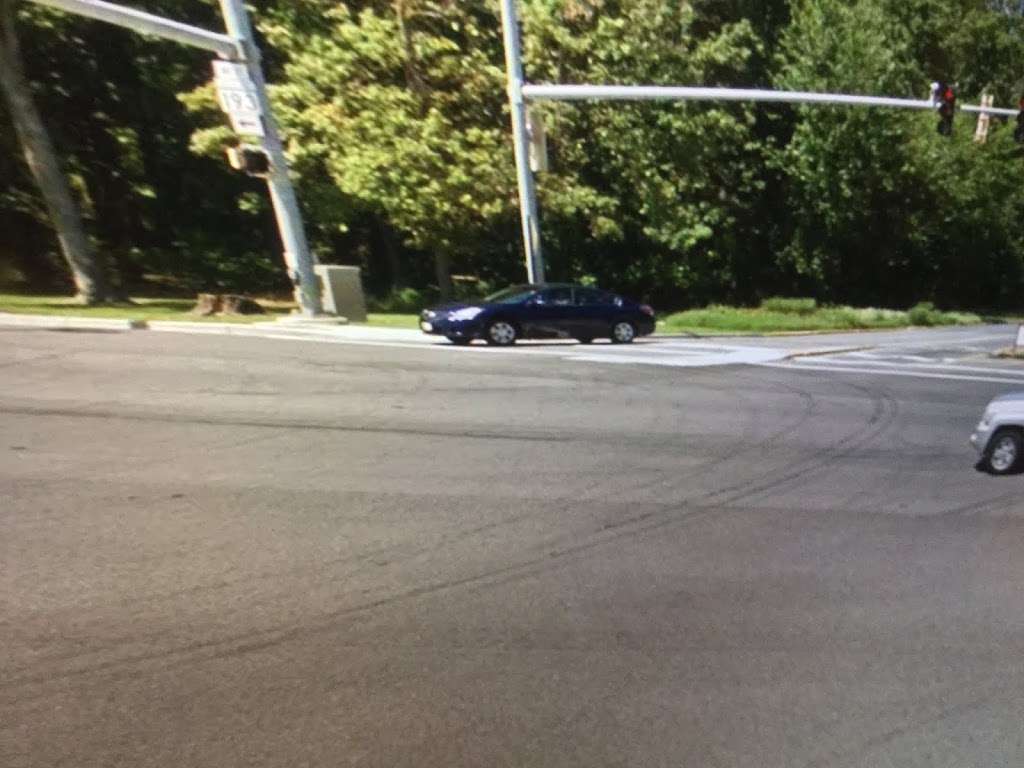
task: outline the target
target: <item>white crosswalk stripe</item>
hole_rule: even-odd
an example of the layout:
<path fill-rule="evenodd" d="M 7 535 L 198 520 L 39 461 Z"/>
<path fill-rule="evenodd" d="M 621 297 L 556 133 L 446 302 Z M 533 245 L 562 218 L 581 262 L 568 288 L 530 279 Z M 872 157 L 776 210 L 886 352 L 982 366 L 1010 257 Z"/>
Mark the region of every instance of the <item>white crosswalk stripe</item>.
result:
<path fill-rule="evenodd" d="M 900 376 L 905 377 L 1024 385 L 1024 369 L 1013 363 L 1005 364 L 993 359 L 990 364 L 986 357 L 973 348 L 966 347 L 959 350 L 960 356 L 946 354 L 934 357 L 918 354 L 902 354 L 898 351 L 882 349 L 868 352 L 860 351 L 834 355 L 824 355 L 809 357 L 797 357 L 783 361 L 771 361 L 763 364 L 773 367 L 811 372 L 844 375 Z"/>
<path fill-rule="evenodd" d="M 745 364 L 755 364 L 781 360 L 787 356 L 787 350 L 778 348 L 725 345 L 712 345 L 694 342 L 649 342 L 644 344 L 636 344 L 625 347 L 592 347 L 585 353 L 567 355 L 568 359 L 577 361 L 619 364 L 650 365 L 676 367 L 700 367 Z"/>

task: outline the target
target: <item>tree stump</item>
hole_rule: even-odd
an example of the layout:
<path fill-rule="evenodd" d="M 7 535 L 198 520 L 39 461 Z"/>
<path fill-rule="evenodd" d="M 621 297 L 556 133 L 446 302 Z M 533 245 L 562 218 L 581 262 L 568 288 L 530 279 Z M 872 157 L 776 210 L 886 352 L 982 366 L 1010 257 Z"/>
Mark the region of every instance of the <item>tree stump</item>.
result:
<path fill-rule="evenodd" d="M 221 313 L 228 315 L 247 315 L 266 314 L 266 310 L 258 303 L 254 300 L 244 296 L 228 294 L 221 297 Z"/>
<path fill-rule="evenodd" d="M 198 294 L 196 306 L 193 308 L 192 313 L 201 316 L 210 316 L 216 314 L 222 310 L 222 301 L 221 296 L 214 294 Z"/>
<path fill-rule="evenodd" d="M 232 294 L 198 294 L 197 303 L 191 313 L 201 316 L 210 316 L 218 314 L 229 315 L 249 315 L 266 314 L 266 310 L 256 301 L 244 296 Z"/>

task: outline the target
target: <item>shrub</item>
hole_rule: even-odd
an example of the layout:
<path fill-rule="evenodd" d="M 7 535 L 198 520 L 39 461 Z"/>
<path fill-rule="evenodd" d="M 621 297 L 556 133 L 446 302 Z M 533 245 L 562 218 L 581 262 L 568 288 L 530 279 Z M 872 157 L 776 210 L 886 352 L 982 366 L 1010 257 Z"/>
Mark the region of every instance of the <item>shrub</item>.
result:
<path fill-rule="evenodd" d="M 465 278 L 459 279 L 453 276 L 454 290 L 454 298 L 459 301 L 472 301 L 480 299 L 494 292 L 492 285 L 488 282 L 484 280 L 474 278 L 470 279 Z"/>
<path fill-rule="evenodd" d="M 811 298 L 798 298 L 772 297 L 763 300 L 760 305 L 761 309 L 786 314 L 806 315 L 815 312 L 817 308 L 817 303 L 815 299 Z"/>
<path fill-rule="evenodd" d="M 417 313 L 430 304 L 434 303 L 435 298 L 427 293 L 411 287 L 407 287 L 394 291 L 386 296 L 370 298 L 368 302 L 370 311 L 385 313 Z"/>
<path fill-rule="evenodd" d="M 912 325 L 923 326 L 929 326 L 941 324 L 943 321 L 942 313 L 938 311 L 932 302 L 920 302 L 908 310 L 908 319 Z"/>

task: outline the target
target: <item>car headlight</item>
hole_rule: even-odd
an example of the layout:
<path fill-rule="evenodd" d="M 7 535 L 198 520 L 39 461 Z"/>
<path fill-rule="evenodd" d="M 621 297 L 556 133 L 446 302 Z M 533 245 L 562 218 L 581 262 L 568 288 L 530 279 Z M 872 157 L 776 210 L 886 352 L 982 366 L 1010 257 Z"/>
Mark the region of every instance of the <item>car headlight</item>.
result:
<path fill-rule="evenodd" d="M 987 411 L 983 415 L 981 421 L 981 426 L 987 427 L 991 424 L 992 418 L 992 414 Z"/>
<path fill-rule="evenodd" d="M 478 316 L 484 310 L 479 307 L 468 307 L 453 311 L 448 315 L 448 319 L 452 321 L 460 321 L 471 320 Z"/>

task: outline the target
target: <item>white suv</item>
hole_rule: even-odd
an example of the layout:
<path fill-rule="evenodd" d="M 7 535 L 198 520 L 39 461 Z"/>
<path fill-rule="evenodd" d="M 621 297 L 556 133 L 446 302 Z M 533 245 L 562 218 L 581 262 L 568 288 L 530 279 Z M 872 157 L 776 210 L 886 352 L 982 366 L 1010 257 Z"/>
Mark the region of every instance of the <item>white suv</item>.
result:
<path fill-rule="evenodd" d="M 1024 391 L 998 396 L 988 404 L 980 421 L 970 439 L 971 444 L 982 454 L 982 464 L 986 470 L 994 474 L 1003 475 L 1014 471 L 1020 462 L 1024 440 Z"/>

